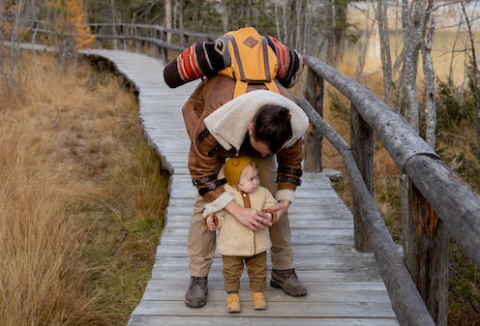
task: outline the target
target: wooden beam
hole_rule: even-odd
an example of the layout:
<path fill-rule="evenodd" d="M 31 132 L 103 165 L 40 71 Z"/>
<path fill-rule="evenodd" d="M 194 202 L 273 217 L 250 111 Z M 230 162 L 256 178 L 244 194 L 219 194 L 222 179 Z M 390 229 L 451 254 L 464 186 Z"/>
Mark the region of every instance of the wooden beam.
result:
<path fill-rule="evenodd" d="M 385 283 L 392 302 L 393 308 L 401 325 L 422 326 L 436 326 L 428 311 L 399 254 L 384 222 L 378 211 L 358 169 L 348 144 L 320 117 L 306 100 L 295 98 L 296 102 L 304 109 L 310 120 L 332 144 L 342 156 L 352 187 L 352 191 L 357 194 L 358 198 L 363 204 L 361 208 L 361 214 L 369 240 L 379 267 L 379 271 Z"/>
<path fill-rule="evenodd" d="M 362 117 L 374 131 L 402 172 L 408 175 L 417 188 L 432 206 L 452 234 L 465 250 L 466 254 L 475 261 L 476 265 L 480 267 L 480 199 L 456 173 L 442 162 L 434 151 L 405 121 L 400 115 L 392 110 L 369 90 L 352 79 L 345 76 L 333 68 L 313 57 L 306 57 L 305 60 L 309 67 L 344 94 L 355 106 Z"/>
<path fill-rule="evenodd" d="M 448 259 L 449 237 L 445 224 L 441 221 L 435 213 L 430 205 L 416 188 L 411 183 L 406 175 L 402 175 L 401 179 L 402 197 L 404 246 L 404 261 L 411 275 L 417 286 L 418 291 L 424 300 L 431 315 L 437 326 L 447 326 L 448 300 Z"/>
<path fill-rule="evenodd" d="M 432 206 L 440 218 L 445 224 L 453 237 L 460 243 L 467 254 L 480 266 L 480 198 L 464 181 L 443 162 L 437 158 L 421 155 L 413 157 L 405 167 L 405 171 L 415 186 Z"/>
<path fill-rule="evenodd" d="M 307 172 L 322 172 L 322 140 L 323 138 L 319 130 L 315 128 L 316 127 L 311 125 L 305 136 L 305 147 L 304 170 Z M 307 76 L 307 83 L 305 91 L 305 97 L 309 103 L 313 106 L 318 114 L 323 117 L 323 111 L 324 89 L 323 79 L 316 74 L 312 70 L 308 69 Z"/>
<path fill-rule="evenodd" d="M 437 155 L 431 147 L 407 124 L 402 116 L 389 108 L 389 107 L 367 88 L 348 77 L 342 74 L 332 67 L 321 61 L 315 58 L 306 56 L 305 60 L 309 67 L 321 76 L 350 100 L 364 120 L 373 130 L 398 166 L 402 171 L 405 164 L 412 156 L 420 154 L 429 155 L 437 157 Z"/>
<path fill-rule="evenodd" d="M 367 189 L 372 197 L 374 197 L 373 174 L 373 147 L 374 143 L 373 138 L 373 131 L 358 113 L 355 107 L 351 105 L 351 112 L 350 121 L 351 131 L 350 135 L 351 141 L 352 153 L 359 170 L 365 183 Z M 355 192 L 353 192 L 353 208 L 354 222 L 355 250 L 362 252 L 366 252 L 371 251 L 368 240 L 361 215 L 361 208 L 363 204 L 359 199 Z"/>

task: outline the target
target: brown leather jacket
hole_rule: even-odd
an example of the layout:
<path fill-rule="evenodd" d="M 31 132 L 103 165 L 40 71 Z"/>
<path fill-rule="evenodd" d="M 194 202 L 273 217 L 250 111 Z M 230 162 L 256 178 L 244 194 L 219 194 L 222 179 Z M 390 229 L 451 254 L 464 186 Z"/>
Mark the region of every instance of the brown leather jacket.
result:
<path fill-rule="evenodd" d="M 224 104 L 232 100 L 235 83 L 231 78 L 221 75 L 216 75 L 201 82 L 183 105 L 182 110 L 188 134 L 191 142 L 188 165 L 193 183 L 207 202 L 215 200 L 225 191 L 217 177 L 217 173 L 224 162 L 226 158 L 238 155 L 246 155 L 252 157 L 260 157 L 259 153 L 252 148 L 247 136 L 240 148 L 227 150 L 222 147 L 207 129 L 204 123 L 205 118 Z M 286 181 L 277 181 L 279 190 L 287 189 L 294 191 L 300 182 L 301 171 L 302 151 L 301 139 L 299 139 L 291 146 L 281 150 L 276 154 L 279 169 L 277 175 L 282 175 Z M 247 92 L 260 89 L 266 89 L 264 85 L 250 85 Z M 282 95 L 289 98 L 284 88 L 277 83 Z"/>

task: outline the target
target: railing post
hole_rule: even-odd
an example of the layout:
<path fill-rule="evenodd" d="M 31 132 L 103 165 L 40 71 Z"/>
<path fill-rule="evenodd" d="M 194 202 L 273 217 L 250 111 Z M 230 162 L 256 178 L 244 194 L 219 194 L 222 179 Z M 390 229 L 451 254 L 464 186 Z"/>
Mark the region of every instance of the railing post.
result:
<path fill-rule="evenodd" d="M 111 27 L 112 29 L 112 34 L 113 36 L 111 40 L 111 45 L 114 50 L 118 49 L 118 44 L 117 33 L 116 25 L 114 24 L 113 23 Z"/>
<path fill-rule="evenodd" d="M 158 55 L 166 61 L 168 61 L 168 49 L 158 45 L 157 48 Z M 157 35 L 157 39 L 161 40 L 163 42 L 167 42 L 168 33 L 164 30 L 165 31 L 156 30 Z"/>
<path fill-rule="evenodd" d="M 101 26 L 97 25 L 93 27 L 94 31 L 95 36 L 96 35 L 100 35 L 101 33 Z M 97 37 L 95 37 L 96 43 L 98 49 L 102 49 L 103 47 L 102 41 Z"/>
<path fill-rule="evenodd" d="M 140 29 L 139 27 L 135 27 L 135 44 L 136 52 L 138 53 L 142 52 L 142 44 L 140 40 L 138 38 L 140 35 Z"/>
<path fill-rule="evenodd" d="M 127 48 L 125 38 L 124 30 L 124 26 L 121 24 L 119 24 L 119 29 L 118 27 L 120 39 L 121 48 L 122 50 L 126 50 Z"/>
<path fill-rule="evenodd" d="M 322 172 L 322 140 L 323 138 L 318 130 L 317 130 L 312 124 L 306 134 L 305 147 L 304 170 L 307 172 Z M 321 117 L 323 117 L 324 82 L 323 79 L 308 67 L 307 76 L 307 83 L 305 91 L 305 97 L 307 100 Z"/>
<path fill-rule="evenodd" d="M 414 186 L 406 175 L 401 175 L 401 182 L 403 226 L 404 261 L 431 315 L 437 326 L 447 326 L 448 296 L 448 230 L 419 191 Z"/>
<path fill-rule="evenodd" d="M 190 45 L 189 42 L 189 36 L 185 34 L 183 34 L 182 37 L 183 45 L 184 47 L 188 47 Z"/>
<path fill-rule="evenodd" d="M 353 105 L 351 105 L 351 115 L 350 119 L 351 127 L 351 143 L 352 153 L 364 181 L 367 189 L 373 198 L 374 194 L 373 179 L 373 132 L 369 125 L 362 118 Z M 360 252 L 367 252 L 371 251 L 366 230 L 365 230 L 361 211 L 362 203 L 358 201 L 354 191 L 353 196 L 354 233 L 355 249 Z"/>

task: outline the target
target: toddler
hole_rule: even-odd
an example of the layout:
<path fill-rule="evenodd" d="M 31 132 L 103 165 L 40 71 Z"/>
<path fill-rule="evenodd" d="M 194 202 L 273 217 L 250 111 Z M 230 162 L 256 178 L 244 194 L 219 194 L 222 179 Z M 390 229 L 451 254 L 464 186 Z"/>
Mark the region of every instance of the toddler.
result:
<path fill-rule="evenodd" d="M 267 286 L 267 250 L 271 248 L 271 243 L 268 228 L 254 232 L 241 224 L 231 215 L 224 210 L 219 211 L 213 215 L 207 208 L 204 212 L 206 228 L 212 231 L 218 230 L 217 239 L 217 250 L 222 255 L 223 263 L 223 272 L 227 297 L 227 312 L 232 313 L 241 311 L 239 294 L 240 286 L 240 280 L 245 263 L 247 267 L 252 294 L 253 308 L 257 310 L 266 310 L 266 303 L 264 293 Z M 225 164 L 225 177 L 227 181 L 224 189 L 233 195 L 235 202 L 244 207 L 262 210 L 268 215 L 272 222 L 276 222 L 276 213 L 268 208 L 278 203 L 266 188 L 260 186 L 259 182 L 257 165 L 248 157 L 243 156 L 229 159 Z"/>

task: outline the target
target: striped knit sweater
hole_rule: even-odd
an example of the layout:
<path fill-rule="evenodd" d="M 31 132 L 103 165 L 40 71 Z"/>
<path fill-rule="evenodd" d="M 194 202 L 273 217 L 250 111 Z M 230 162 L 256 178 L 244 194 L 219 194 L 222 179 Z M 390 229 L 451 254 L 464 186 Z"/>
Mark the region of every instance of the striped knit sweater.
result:
<path fill-rule="evenodd" d="M 224 37 L 220 37 L 214 42 L 201 41 L 193 44 L 181 53 L 164 68 L 164 79 L 169 87 L 174 88 L 182 85 L 190 81 L 207 76 L 215 75 L 219 71 L 229 66 L 231 61 L 228 49 L 228 38 Z M 288 88 L 294 85 L 297 81 L 303 70 L 303 61 L 301 55 L 294 50 L 290 49 L 273 37 L 266 36 L 269 45 L 273 50 L 277 57 L 277 71 L 276 78 L 283 86 Z"/>

